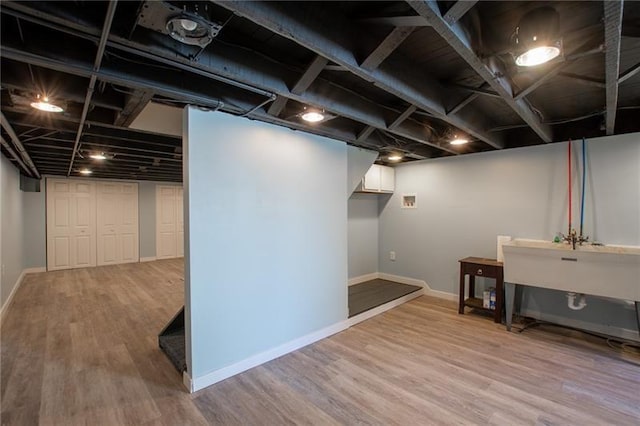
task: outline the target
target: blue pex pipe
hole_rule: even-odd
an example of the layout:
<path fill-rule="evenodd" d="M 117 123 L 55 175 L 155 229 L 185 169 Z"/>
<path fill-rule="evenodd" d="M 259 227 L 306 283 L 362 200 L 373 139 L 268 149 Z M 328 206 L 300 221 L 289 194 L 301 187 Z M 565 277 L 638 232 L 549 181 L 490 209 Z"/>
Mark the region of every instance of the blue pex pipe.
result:
<path fill-rule="evenodd" d="M 580 228 L 580 236 L 584 235 L 583 234 L 584 214 L 585 199 L 586 187 L 586 142 L 583 136 L 582 143 L 582 184 L 581 205 Z"/>

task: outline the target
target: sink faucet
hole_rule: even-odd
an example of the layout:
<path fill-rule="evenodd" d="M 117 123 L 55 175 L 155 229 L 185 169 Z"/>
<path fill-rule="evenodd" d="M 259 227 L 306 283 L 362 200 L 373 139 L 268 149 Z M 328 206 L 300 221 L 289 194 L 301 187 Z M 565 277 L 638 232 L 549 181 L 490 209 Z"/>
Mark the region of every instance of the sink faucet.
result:
<path fill-rule="evenodd" d="M 565 235 L 561 234 L 562 236 L 562 240 L 572 245 L 572 249 L 575 250 L 576 248 L 576 244 L 577 244 L 581 245 L 589 240 L 589 236 L 583 236 L 581 233 L 578 237 L 576 230 L 572 228 L 568 235 Z"/>

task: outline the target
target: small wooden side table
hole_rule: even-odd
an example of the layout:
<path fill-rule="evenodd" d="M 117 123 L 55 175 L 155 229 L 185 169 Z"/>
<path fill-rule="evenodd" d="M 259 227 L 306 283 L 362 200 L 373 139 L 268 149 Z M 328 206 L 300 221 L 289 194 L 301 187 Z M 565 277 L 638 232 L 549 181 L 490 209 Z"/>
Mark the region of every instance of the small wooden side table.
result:
<path fill-rule="evenodd" d="M 464 310 L 465 306 L 470 307 L 494 313 L 494 323 L 501 323 L 504 299 L 503 286 L 503 263 L 494 259 L 490 259 L 474 257 L 468 257 L 460 260 L 459 314 L 464 314 Z M 495 310 L 483 308 L 483 299 L 475 297 L 475 277 L 477 276 L 496 279 L 496 283 L 495 287 L 496 291 L 496 297 Z M 465 300 L 465 276 L 469 274 L 469 297 Z"/>

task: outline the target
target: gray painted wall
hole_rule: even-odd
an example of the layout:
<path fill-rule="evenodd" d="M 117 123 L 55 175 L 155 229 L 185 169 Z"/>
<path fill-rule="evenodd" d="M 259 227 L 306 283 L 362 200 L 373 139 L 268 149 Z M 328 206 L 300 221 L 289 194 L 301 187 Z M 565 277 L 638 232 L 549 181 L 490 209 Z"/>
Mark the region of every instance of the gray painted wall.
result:
<path fill-rule="evenodd" d="M 139 204 L 139 248 L 140 258 L 156 257 L 156 183 L 148 182 L 139 182 L 138 188 Z"/>
<path fill-rule="evenodd" d="M 0 213 L 1 239 L 0 243 L 1 265 L 0 299 L 2 308 L 16 284 L 24 268 L 23 235 L 23 202 L 22 193 L 19 188 L 19 172 L 5 156 L 0 155 L 0 182 L 1 192 Z"/>
<path fill-rule="evenodd" d="M 434 289 L 457 294 L 458 278 L 458 260 L 467 256 L 496 257 L 496 235 L 510 235 L 514 237 L 551 240 L 558 231 L 567 232 L 567 211 L 566 143 L 422 161 L 396 167 L 396 192 L 382 207 L 380 218 L 380 242 L 379 263 L 380 271 L 424 280 Z M 640 133 L 588 140 L 588 185 L 586 201 L 585 233 L 605 244 L 640 245 Z M 588 297 L 589 306 L 581 311 L 568 311 L 564 293 L 529 288 L 524 294 L 523 309 L 530 314 L 557 321 L 565 320 L 596 329 L 604 324 L 635 331 L 635 319 L 630 304 Z M 418 209 L 400 209 L 401 193 L 418 193 Z M 578 181 L 580 170 L 574 160 L 574 221 L 579 220 Z M 389 250 L 396 250 L 396 262 L 389 260 Z M 574 141 L 574 149 L 580 146 Z"/>
<path fill-rule="evenodd" d="M 348 273 L 350 278 L 378 272 L 378 253 L 379 249 L 378 232 L 378 201 L 379 197 L 387 197 L 374 194 L 353 193 L 349 199 L 348 206 Z"/>
<path fill-rule="evenodd" d="M 185 217 L 185 266 L 188 372 L 194 379 L 347 319 L 347 151 L 344 143 L 259 122 L 245 120 L 226 114 L 187 109 L 184 143 L 187 168 L 185 183 L 186 212 Z"/>

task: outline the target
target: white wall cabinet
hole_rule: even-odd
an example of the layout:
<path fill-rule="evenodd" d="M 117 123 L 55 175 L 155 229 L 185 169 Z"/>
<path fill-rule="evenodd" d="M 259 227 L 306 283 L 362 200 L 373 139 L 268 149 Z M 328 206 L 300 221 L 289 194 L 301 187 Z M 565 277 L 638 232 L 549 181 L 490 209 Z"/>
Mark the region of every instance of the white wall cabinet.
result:
<path fill-rule="evenodd" d="M 46 186 L 47 214 L 47 270 L 56 270 L 95 266 L 96 262 L 96 195 L 94 182 L 86 181 L 47 179 Z"/>
<path fill-rule="evenodd" d="M 180 257 L 184 256 L 183 204 L 183 188 L 178 186 L 156 186 L 156 259 L 162 259 Z"/>
<path fill-rule="evenodd" d="M 391 167 L 374 164 L 366 173 L 358 190 L 358 192 L 389 193 L 392 193 L 395 188 L 395 170 Z"/>
<path fill-rule="evenodd" d="M 97 265 L 103 265 L 139 262 L 138 185 L 134 183 L 97 182 Z"/>

